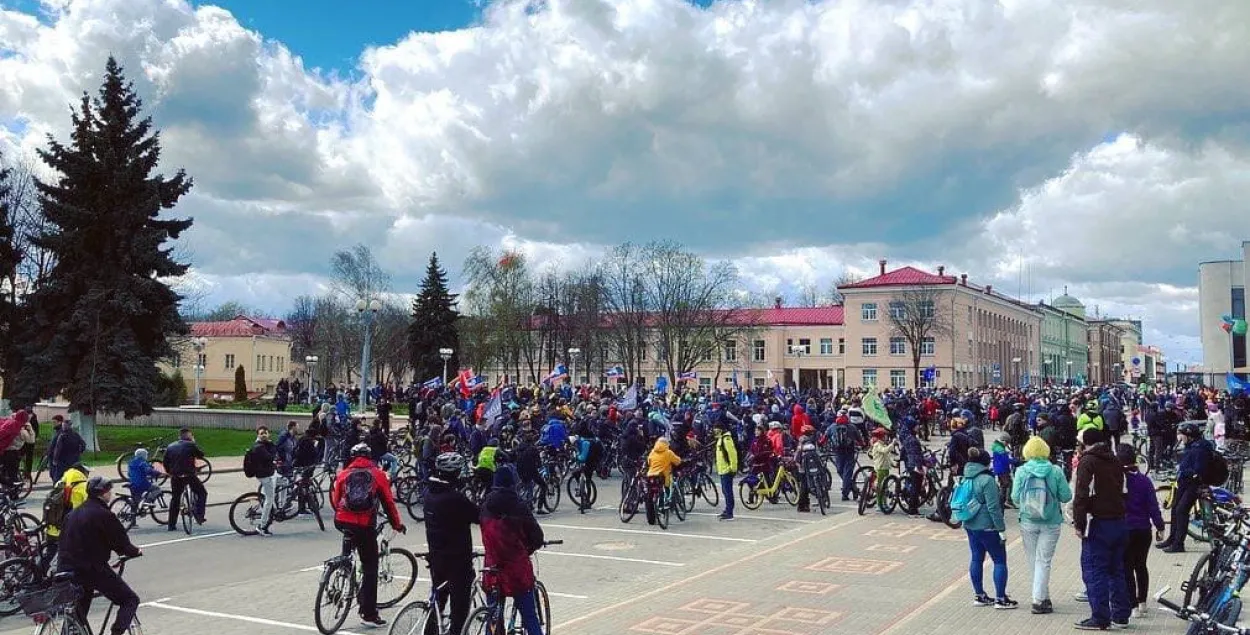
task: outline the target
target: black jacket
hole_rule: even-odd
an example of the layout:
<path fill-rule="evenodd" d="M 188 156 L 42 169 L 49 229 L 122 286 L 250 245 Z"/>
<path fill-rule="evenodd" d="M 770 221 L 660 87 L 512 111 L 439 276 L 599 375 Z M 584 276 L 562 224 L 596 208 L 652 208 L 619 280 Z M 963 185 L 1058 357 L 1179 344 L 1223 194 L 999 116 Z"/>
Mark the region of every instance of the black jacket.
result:
<path fill-rule="evenodd" d="M 168 445 L 164 458 L 164 464 L 168 475 L 182 477 L 195 475 L 195 459 L 204 457 L 202 450 L 193 441 L 180 440 Z"/>
<path fill-rule="evenodd" d="M 275 471 L 275 462 L 278 457 L 277 447 L 270 441 L 256 442 L 248 452 L 244 459 L 249 465 L 253 478 L 266 478 L 272 476 Z"/>
<path fill-rule="evenodd" d="M 471 566 L 473 549 L 471 524 L 479 524 L 480 510 L 463 493 L 447 484 L 430 480 L 424 502 L 424 522 L 430 555 L 430 568 L 441 578 L 445 579 Z"/>
<path fill-rule="evenodd" d="M 62 468 L 67 468 L 79 462 L 86 447 L 85 442 L 80 435 L 66 425 L 62 426 L 62 431 L 56 438 L 52 459 L 52 463 Z"/>
<path fill-rule="evenodd" d="M 1106 443 L 1098 443 L 1084 451 L 1081 455 L 1073 488 L 1073 514 L 1075 527 L 1084 534 L 1089 517 L 1105 520 L 1120 519 L 1125 518 L 1125 488 L 1123 467 L 1115 457 Z"/>
<path fill-rule="evenodd" d="M 59 570 L 80 572 L 95 571 L 107 568 L 112 553 L 133 557 L 138 556 L 141 551 L 130 542 L 126 531 L 120 521 L 104 504 L 99 498 L 90 497 L 67 515 L 63 523 L 59 540 Z"/>
<path fill-rule="evenodd" d="M 1199 439 L 1186 444 L 1177 469 L 1177 482 L 1181 484 L 1187 484 L 1192 481 L 1201 483 L 1201 479 L 1215 451 L 1215 447 L 1209 440 Z"/>
<path fill-rule="evenodd" d="M 310 467 L 316 465 L 319 460 L 319 456 L 316 438 L 310 434 L 304 434 L 296 444 L 292 458 L 292 467 Z"/>

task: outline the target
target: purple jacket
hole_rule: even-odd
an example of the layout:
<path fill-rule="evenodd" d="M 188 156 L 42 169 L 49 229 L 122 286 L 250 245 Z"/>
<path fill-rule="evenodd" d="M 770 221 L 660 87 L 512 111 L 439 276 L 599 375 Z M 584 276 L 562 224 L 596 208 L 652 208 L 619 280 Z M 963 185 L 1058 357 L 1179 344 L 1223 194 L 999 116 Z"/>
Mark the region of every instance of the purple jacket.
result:
<path fill-rule="evenodd" d="M 1158 530 L 1164 529 L 1164 523 L 1153 483 L 1148 476 L 1134 471 L 1126 474 L 1125 520 L 1128 530 L 1149 530 L 1152 524 Z"/>

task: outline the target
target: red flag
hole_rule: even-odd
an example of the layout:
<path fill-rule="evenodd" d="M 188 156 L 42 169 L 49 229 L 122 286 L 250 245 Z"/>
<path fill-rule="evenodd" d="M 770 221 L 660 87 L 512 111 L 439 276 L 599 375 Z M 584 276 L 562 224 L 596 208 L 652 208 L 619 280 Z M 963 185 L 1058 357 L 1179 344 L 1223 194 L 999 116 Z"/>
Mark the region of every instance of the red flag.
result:
<path fill-rule="evenodd" d="M 471 393 L 469 388 L 469 384 L 473 376 L 472 368 L 468 369 L 463 369 L 459 371 L 457 381 L 459 382 L 460 386 L 459 390 L 463 398 L 468 398 Z"/>

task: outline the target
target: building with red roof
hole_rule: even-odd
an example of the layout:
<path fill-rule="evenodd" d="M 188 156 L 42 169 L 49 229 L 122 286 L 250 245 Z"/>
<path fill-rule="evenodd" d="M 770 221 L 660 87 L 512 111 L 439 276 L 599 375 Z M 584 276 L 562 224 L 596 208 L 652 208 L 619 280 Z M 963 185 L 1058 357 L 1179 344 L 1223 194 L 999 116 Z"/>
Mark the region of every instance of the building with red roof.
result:
<path fill-rule="evenodd" d="M 163 364 L 162 371 L 168 373 L 177 368 L 181 373 L 188 388 L 188 394 L 194 394 L 198 366 L 200 388 L 205 398 L 231 399 L 234 393 L 235 375 L 239 367 L 243 367 L 249 395 L 273 395 L 279 380 L 293 376 L 291 365 L 291 339 L 282 320 L 239 315 L 226 321 L 194 322 L 190 324 L 190 337 L 176 343 L 176 354 L 172 364 Z"/>

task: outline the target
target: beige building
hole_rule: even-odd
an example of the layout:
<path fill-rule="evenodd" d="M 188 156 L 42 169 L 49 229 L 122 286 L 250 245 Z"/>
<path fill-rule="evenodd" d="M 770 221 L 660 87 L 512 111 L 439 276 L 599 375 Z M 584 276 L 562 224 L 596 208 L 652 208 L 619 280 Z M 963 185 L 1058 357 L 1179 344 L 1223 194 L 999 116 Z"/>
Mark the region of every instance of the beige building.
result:
<path fill-rule="evenodd" d="M 1122 360 L 1121 349 L 1123 330 L 1111 321 L 1103 319 L 1088 320 L 1088 339 L 1090 384 L 1109 384 L 1122 381 L 1125 367 Z"/>
<path fill-rule="evenodd" d="M 240 315 L 229 321 L 190 323 L 190 338 L 179 343 L 173 364 L 161 363 L 161 371 L 171 373 L 175 366 L 180 370 L 192 399 L 196 383 L 197 363 L 200 368 L 199 383 L 203 395 L 208 399 L 218 395 L 229 400 L 233 395 L 236 369 L 241 365 L 245 370 L 245 379 L 249 395 L 273 394 L 279 380 L 291 375 L 291 341 L 281 320 L 248 317 Z"/>
<path fill-rule="evenodd" d="M 850 387 L 872 384 L 893 387 L 911 387 L 917 384 L 909 342 L 891 328 L 891 313 L 902 310 L 908 290 L 923 290 L 934 298 L 932 309 L 938 322 L 947 325 L 946 331 L 921 343 L 921 370 L 932 366 L 936 371 L 935 384 L 939 386 L 972 387 L 992 384 L 1015 386 L 1038 379 L 1038 358 L 1041 315 L 1026 304 L 994 291 L 991 285 L 981 287 L 969 282 L 967 275 L 947 276 L 943 266 L 935 274 L 907 266 L 887 272 L 887 261 L 881 259 L 879 276 L 839 287 L 844 297 L 846 343 L 845 374 Z"/>

